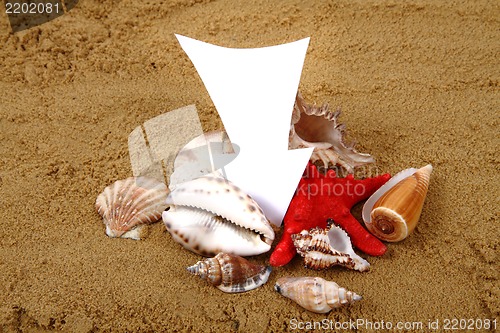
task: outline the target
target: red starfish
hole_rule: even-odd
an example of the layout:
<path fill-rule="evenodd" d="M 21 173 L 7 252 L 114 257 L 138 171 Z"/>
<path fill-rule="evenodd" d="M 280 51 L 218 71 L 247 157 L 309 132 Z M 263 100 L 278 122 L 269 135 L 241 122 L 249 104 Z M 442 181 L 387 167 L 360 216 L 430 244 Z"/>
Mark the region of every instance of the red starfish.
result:
<path fill-rule="evenodd" d="M 297 253 L 290 235 L 316 227 L 326 228 L 328 219 L 332 219 L 348 233 L 354 246 L 369 255 L 380 256 L 385 253 L 386 247 L 382 242 L 372 235 L 351 215 L 350 210 L 354 204 L 366 199 L 391 178 L 389 174 L 361 180 L 355 180 L 352 174 L 344 178 L 337 178 L 334 170 L 329 170 L 326 175 L 319 173 L 315 165 L 309 162 L 302 177 L 284 218 L 284 231 L 280 241 L 271 255 L 269 263 L 273 266 L 282 266 L 287 264 Z"/>

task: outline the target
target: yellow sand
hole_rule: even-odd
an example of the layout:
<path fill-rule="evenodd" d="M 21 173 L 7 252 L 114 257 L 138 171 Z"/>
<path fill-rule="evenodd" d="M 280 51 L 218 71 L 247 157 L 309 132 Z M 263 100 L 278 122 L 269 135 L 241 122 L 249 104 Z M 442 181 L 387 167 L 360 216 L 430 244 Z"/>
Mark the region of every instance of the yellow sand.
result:
<path fill-rule="evenodd" d="M 5 13 L 0 14 L 0 209 L 0 332 L 40 332 L 60 329 L 68 332 L 205 331 L 277 332 L 293 330 L 294 323 L 327 320 L 346 322 L 362 319 L 373 323 L 419 321 L 428 332 L 427 322 L 455 318 L 500 320 L 498 247 L 499 243 L 499 114 L 500 4 L 496 1 L 414 1 L 409 5 L 390 0 L 374 1 L 251 1 L 102 1 L 82 0 L 73 10 L 58 19 L 23 32 L 12 34 Z M 434 166 L 428 195 L 417 230 L 402 243 L 390 244 L 383 258 L 366 257 L 373 267 L 367 274 L 338 269 L 316 272 L 303 268 L 299 257 L 283 268 L 274 269 L 268 283 L 260 289 L 237 295 L 225 294 L 186 272 L 185 267 L 201 259 L 173 241 L 161 222 L 153 226 L 146 241 L 109 239 L 94 206 L 96 196 L 110 183 L 132 175 L 126 137 L 137 126 L 163 112 L 196 103 L 205 132 L 223 126 L 197 73 L 175 39 L 174 32 L 227 47 L 259 47 L 291 42 L 311 35 L 300 86 L 306 100 L 343 108 L 342 118 L 359 150 L 376 156 L 378 171 L 394 173 L 409 167 Z M 308 312 L 272 290 L 277 277 L 319 275 L 364 296 L 362 301 L 324 316 Z M 252 261 L 266 263 L 270 254 L 263 254 Z"/>

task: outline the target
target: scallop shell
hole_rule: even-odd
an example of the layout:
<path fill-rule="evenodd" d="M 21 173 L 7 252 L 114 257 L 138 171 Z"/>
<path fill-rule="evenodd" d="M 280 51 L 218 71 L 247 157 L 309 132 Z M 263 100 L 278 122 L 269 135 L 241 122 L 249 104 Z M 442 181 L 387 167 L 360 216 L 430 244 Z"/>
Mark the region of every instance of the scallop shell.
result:
<path fill-rule="evenodd" d="M 212 256 L 219 252 L 226 252 L 243 256 L 257 255 L 269 251 L 271 245 L 275 235 L 273 230 L 262 210 L 254 200 L 239 188 L 224 178 L 211 175 L 207 175 L 178 185 L 168 196 L 167 202 L 170 206 L 162 215 L 166 227 L 174 239 L 188 249 L 203 256 Z"/>
<path fill-rule="evenodd" d="M 332 281 L 327 281 L 318 277 L 283 277 L 278 279 L 275 285 L 275 290 L 284 296 L 294 301 L 307 310 L 317 313 L 327 313 L 333 309 L 361 300 L 362 297 L 353 292 L 348 291 Z"/>
<path fill-rule="evenodd" d="M 291 236 L 297 251 L 304 259 L 304 263 L 305 267 L 318 270 L 332 267 L 338 265 L 363 272 L 368 271 L 371 265 L 368 262 L 354 252 L 349 236 L 343 229 L 333 224 L 333 221 L 329 221 L 327 228 L 324 229 L 317 227 L 310 230 L 304 230 L 297 234 Z"/>
<path fill-rule="evenodd" d="M 292 121 L 289 139 L 289 149 L 311 147 L 315 148 L 311 156 L 311 161 L 314 163 L 320 161 L 324 164 L 325 168 L 329 165 L 339 165 L 344 168 L 349 173 L 353 173 L 355 168 L 369 163 L 373 163 L 374 159 L 370 155 L 357 152 L 354 148 L 354 143 L 348 144 L 344 143 L 344 133 L 345 125 L 336 123 L 341 111 L 330 112 L 327 103 L 319 107 L 306 104 L 300 93 L 298 93 L 296 99 L 292 116 Z"/>
<path fill-rule="evenodd" d="M 405 239 L 415 228 L 420 217 L 428 188 L 432 169 L 430 164 L 420 169 L 407 169 L 397 174 L 392 178 L 370 197 L 364 205 L 362 215 L 367 228 L 370 232 L 380 239 L 389 242 L 396 242 Z"/>
<path fill-rule="evenodd" d="M 103 217 L 103 221 L 106 226 L 106 234 L 110 237 L 115 237 L 130 238 L 138 240 L 144 237 L 146 233 L 145 225 L 158 221 L 161 217 L 162 213 L 167 206 L 165 202 L 167 197 L 168 191 L 166 185 L 154 179 L 145 177 L 131 177 L 126 179 L 117 181 L 104 189 L 102 193 L 98 195 L 95 205 L 98 213 Z"/>
<path fill-rule="evenodd" d="M 271 267 L 254 264 L 239 256 L 226 253 L 218 253 L 215 257 L 199 261 L 194 265 L 187 268 L 189 272 L 202 278 L 226 293 L 238 293 L 248 291 L 256 288 L 266 283 L 271 272 Z"/>

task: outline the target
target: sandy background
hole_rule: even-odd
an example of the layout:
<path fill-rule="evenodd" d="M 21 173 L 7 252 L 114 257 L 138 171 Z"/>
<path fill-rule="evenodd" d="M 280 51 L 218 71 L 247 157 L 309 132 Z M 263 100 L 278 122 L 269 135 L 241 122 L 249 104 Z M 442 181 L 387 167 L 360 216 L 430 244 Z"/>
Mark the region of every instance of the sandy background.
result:
<path fill-rule="evenodd" d="M 404 5 L 394 1 L 283 1 L 271 4 L 266 1 L 165 1 L 159 2 L 82 0 L 71 12 L 53 21 L 26 31 L 12 34 L 5 13 L 0 14 L 0 210 L 0 332 L 40 332 L 58 330 L 70 332 L 143 331 L 287 331 L 291 318 L 303 321 L 366 319 L 372 321 L 423 321 L 450 318 L 499 318 L 499 212 L 500 6 L 498 1 L 415 1 Z M 106 238 L 101 220 L 94 209 L 95 198 L 108 184 L 131 175 L 126 137 L 139 124 L 162 113 L 191 103 L 197 106 L 205 131 L 222 127 L 204 86 L 174 37 L 173 32 L 230 47 L 261 47 L 311 37 L 301 81 L 301 91 L 308 102 L 329 102 L 332 107 L 341 106 L 351 137 L 359 141 L 358 150 L 376 156 L 379 170 L 392 173 L 430 163 L 435 167 L 418 230 L 402 243 L 389 245 L 388 253 L 380 258 L 368 257 L 373 269 L 368 274 L 336 269 L 317 273 L 304 269 L 299 257 L 286 267 L 274 270 L 266 286 L 246 294 L 228 295 L 189 275 L 184 268 L 200 259 L 173 241 L 161 223 L 154 225 L 145 241 Z M 276 278 L 287 275 L 315 275 L 330 279 L 364 296 L 363 302 L 323 315 L 309 313 L 272 290 Z M 268 254 L 253 259 L 264 264 Z"/>

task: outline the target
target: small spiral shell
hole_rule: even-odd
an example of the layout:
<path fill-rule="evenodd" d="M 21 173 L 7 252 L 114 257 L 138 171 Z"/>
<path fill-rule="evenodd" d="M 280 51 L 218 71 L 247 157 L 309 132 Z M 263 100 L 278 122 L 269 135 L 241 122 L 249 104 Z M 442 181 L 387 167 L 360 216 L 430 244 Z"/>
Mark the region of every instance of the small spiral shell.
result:
<path fill-rule="evenodd" d="M 225 292 L 230 293 L 238 293 L 248 291 L 256 288 L 266 283 L 271 272 L 271 267 L 254 264 L 239 256 L 221 252 L 214 257 L 199 261 L 194 265 L 186 268 L 191 274 L 196 275 Z"/>
<path fill-rule="evenodd" d="M 306 309 L 316 313 L 327 313 L 333 309 L 361 300 L 362 297 L 353 292 L 349 291 L 332 281 L 328 281 L 318 277 L 283 277 L 278 279 L 274 287 L 277 292 L 286 297 L 294 301 Z"/>

